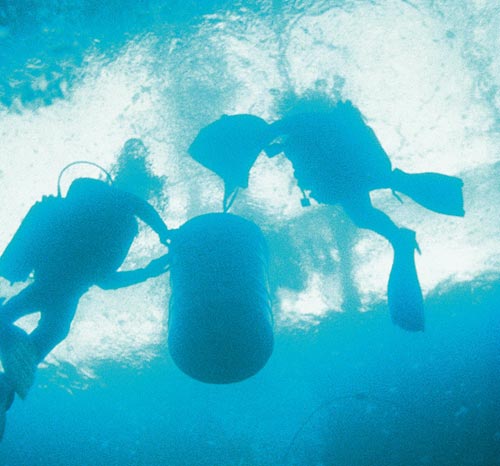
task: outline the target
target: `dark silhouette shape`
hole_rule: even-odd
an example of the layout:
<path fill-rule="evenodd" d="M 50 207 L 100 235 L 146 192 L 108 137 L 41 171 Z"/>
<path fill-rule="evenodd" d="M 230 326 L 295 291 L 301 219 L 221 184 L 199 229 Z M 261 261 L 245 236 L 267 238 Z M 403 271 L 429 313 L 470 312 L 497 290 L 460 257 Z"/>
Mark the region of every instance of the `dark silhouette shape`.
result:
<path fill-rule="evenodd" d="M 291 454 L 296 446 L 297 441 L 304 430 L 319 413 L 331 412 L 333 415 L 336 405 L 339 401 L 352 401 L 366 402 L 384 406 L 387 408 L 397 409 L 403 411 L 408 409 L 408 405 L 387 398 L 383 398 L 369 394 L 365 392 L 358 392 L 348 395 L 339 395 L 326 400 L 320 404 L 307 415 L 301 423 L 291 439 L 282 458 L 282 464 L 286 464 L 289 459 Z"/>
<path fill-rule="evenodd" d="M 373 131 L 365 122 L 359 110 L 348 101 L 338 103 L 331 108 L 292 114 L 272 124 L 252 115 L 225 116 L 201 130 L 189 150 L 192 157 L 221 176 L 225 183 L 224 209 L 229 207 L 235 188 L 247 186 L 249 168 L 262 150 L 271 157 L 283 152 L 293 165 L 295 177 L 304 194 L 303 205 L 309 205 L 309 200 L 306 191 L 318 202 L 326 204 L 340 204 L 356 226 L 372 230 L 386 238 L 391 244 L 396 253 L 388 285 L 388 302 L 393 322 L 408 331 L 424 331 L 423 297 L 418 280 L 414 259 L 414 251 L 419 250 L 413 231 L 399 227 L 383 212 L 373 207 L 369 194 L 372 190 L 387 188 L 404 193 L 425 207 L 436 212 L 451 215 L 463 216 L 462 179 L 435 173 L 408 174 L 399 169 L 393 170 L 389 159 Z M 229 171 L 228 167 L 237 167 Z"/>
<path fill-rule="evenodd" d="M 151 163 L 149 159 L 150 153 L 148 149 L 141 139 L 137 138 L 132 138 L 126 141 L 117 159 L 116 164 L 112 167 L 111 172 L 113 176 L 113 185 L 118 188 L 132 193 L 141 198 L 146 199 L 152 198 L 163 199 L 165 188 L 166 177 L 155 175 L 152 169 Z"/>
<path fill-rule="evenodd" d="M 273 350 L 273 321 L 268 284 L 268 256 L 267 245 L 262 232 L 255 224 L 241 217 L 225 213 L 212 213 L 195 217 L 177 229 L 170 246 L 171 264 L 170 276 L 171 292 L 168 322 L 168 349 L 173 361 L 187 375 L 202 382 L 214 384 L 226 384 L 242 381 L 254 375 L 265 366 Z"/>
<path fill-rule="evenodd" d="M 350 400 L 364 401 L 368 400 L 369 401 L 374 400 L 378 401 L 378 399 L 370 397 L 366 393 L 362 392 L 358 392 L 350 395 L 340 395 L 327 400 L 322 403 L 309 413 L 309 414 L 300 424 L 298 428 L 295 432 L 289 443 L 285 452 L 282 459 L 282 462 L 284 465 L 287 461 L 295 445 L 297 440 L 302 432 L 305 428 L 316 415 L 318 413 L 323 411 L 327 409 L 332 405 L 339 401 Z"/>
<path fill-rule="evenodd" d="M 223 115 L 221 119 L 201 130 L 189 149 L 191 156 L 196 160 L 219 175 L 225 182 L 224 211 L 229 208 L 234 192 L 239 188 L 246 188 L 248 184 L 249 173 L 252 166 L 259 154 L 272 138 L 270 129 L 267 123 L 260 118 L 252 115 L 235 115 L 231 116 Z"/>
<path fill-rule="evenodd" d="M 26 280 L 29 274 L 33 272 L 34 281 L 0 307 L 0 352 L 5 372 L 0 375 L 0 413 L 9 408 L 14 398 L 14 392 L 24 399 L 32 383 L 36 367 L 68 334 L 80 298 L 91 286 L 96 285 L 104 289 L 115 289 L 136 284 L 161 274 L 167 270 L 168 264 L 167 254 L 150 262 L 145 268 L 128 271 L 117 271 L 125 259 L 138 230 L 137 218 L 141 219 L 158 234 L 161 243 L 167 245 L 169 241 L 169 230 L 155 209 L 146 201 L 131 193 L 99 180 L 87 178 L 80 178 L 73 181 L 65 197 L 45 197 L 31 208 L 0 259 L 0 275 L 13 282 Z M 30 335 L 12 324 L 22 316 L 39 311 L 41 315 L 38 325 Z M 5 411 L 0 423 L 0 435 L 5 418 Z"/>

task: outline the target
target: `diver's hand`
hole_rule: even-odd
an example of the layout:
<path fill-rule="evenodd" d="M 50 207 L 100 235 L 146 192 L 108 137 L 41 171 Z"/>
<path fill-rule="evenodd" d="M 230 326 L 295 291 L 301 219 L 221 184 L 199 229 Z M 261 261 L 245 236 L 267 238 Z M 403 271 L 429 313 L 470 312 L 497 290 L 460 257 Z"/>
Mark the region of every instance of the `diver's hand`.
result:
<path fill-rule="evenodd" d="M 173 229 L 166 229 L 166 230 L 158 234 L 159 239 L 160 243 L 168 247 L 172 238 L 173 234 L 176 231 Z"/>
<path fill-rule="evenodd" d="M 158 234 L 160 243 L 166 246 L 168 246 L 168 245 L 170 241 L 170 231 L 167 232 L 163 234 Z"/>
<path fill-rule="evenodd" d="M 158 234 L 160 243 L 168 247 L 169 246 L 172 239 L 177 231 L 177 229 L 168 229 L 168 230 L 159 235 Z"/>
<path fill-rule="evenodd" d="M 170 262 L 168 253 L 160 257 L 151 261 L 144 269 L 149 278 L 156 277 L 164 273 L 169 270 Z"/>
<path fill-rule="evenodd" d="M 265 147 L 264 150 L 265 154 L 270 158 L 274 157 L 283 152 L 285 148 L 284 144 L 280 143 L 272 143 Z"/>

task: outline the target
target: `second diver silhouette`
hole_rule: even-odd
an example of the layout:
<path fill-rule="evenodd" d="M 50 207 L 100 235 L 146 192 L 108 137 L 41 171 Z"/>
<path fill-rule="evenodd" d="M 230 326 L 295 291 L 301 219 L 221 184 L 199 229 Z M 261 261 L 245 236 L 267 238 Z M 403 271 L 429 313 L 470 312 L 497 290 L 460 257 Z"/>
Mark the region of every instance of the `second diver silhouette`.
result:
<path fill-rule="evenodd" d="M 0 375 L 0 440 L 5 426 L 5 412 L 10 408 L 16 393 L 24 399 L 33 382 L 37 365 L 67 336 L 80 298 L 93 285 L 106 289 L 115 289 L 136 284 L 166 272 L 168 264 L 168 254 L 152 260 L 146 267 L 129 271 L 117 271 L 126 257 L 138 230 L 137 217 L 157 233 L 162 244 L 169 245 L 169 230 L 155 209 L 141 197 L 119 188 L 112 183 L 90 178 L 77 178 L 70 186 L 66 196 L 49 196 L 36 203 L 30 210 L 0 259 L 0 275 L 12 282 L 25 281 L 32 272 L 34 280 L 18 294 L 0 306 L 0 356 L 5 370 Z M 28 335 L 13 323 L 21 316 L 40 311 L 38 326 Z"/>
<path fill-rule="evenodd" d="M 201 130 L 189 149 L 190 156 L 222 177 L 225 183 L 224 210 L 229 208 L 238 189 L 247 187 L 249 171 L 262 150 L 271 157 L 283 152 L 293 165 L 295 177 L 304 194 L 303 205 L 309 205 L 305 192 L 310 190 L 310 196 L 320 203 L 341 205 L 357 227 L 373 230 L 388 240 L 394 251 L 394 259 L 388 283 L 388 305 L 393 323 L 408 331 L 423 331 L 425 326 L 422 293 L 416 270 L 414 252 L 420 252 L 414 230 L 398 227 L 386 214 L 372 205 L 369 194 L 373 190 L 387 188 L 404 193 L 423 206 L 433 211 L 448 215 L 463 216 L 462 179 L 437 173 L 409 174 L 394 168 L 372 129 L 366 124 L 360 111 L 349 101 L 339 101 L 332 107 L 315 111 L 295 112 L 271 124 L 256 116 L 247 114 L 224 116 Z"/>

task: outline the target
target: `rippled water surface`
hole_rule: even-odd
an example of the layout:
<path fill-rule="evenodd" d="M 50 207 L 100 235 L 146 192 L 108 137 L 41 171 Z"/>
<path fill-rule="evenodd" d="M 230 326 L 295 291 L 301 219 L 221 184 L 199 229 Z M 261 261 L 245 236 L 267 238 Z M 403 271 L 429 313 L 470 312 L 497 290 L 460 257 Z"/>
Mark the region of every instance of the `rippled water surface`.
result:
<path fill-rule="evenodd" d="M 261 155 L 252 170 L 249 189 L 240 193 L 231 210 L 261 226 L 271 251 L 270 276 L 276 339 L 274 354 L 264 369 L 248 381 L 224 386 L 200 384 L 181 373 L 169 358 L 166 345 L 169 286 L 167 275 L 117 292 L 92 289 L 82 300 L 69 337 L 47 359 L 26 402 L 17 401 L 8 415 L 7 431 L 0 448 L 0 465 L 265 465 L 276 464 L 333 465 L 500 465 L 500 243 L 500 156 L 500 55 L 500 8 L 495 0 L 349 1 L 186 1 L 4 0 L 0 2 L 0 174 L 1 250 L 5 248 L 30 206 L 44 194 L 56 194 L 60 169 L 76 160 L 91 160 L 111 170 L 126 140 L 140 137 L 149 152 L 151 176 L 162 180 L 163 190 L 150 198 L 168 225 L 175 229 L 194 216 L 221 209 L 223 182 L 188 156 L 186 151 L 199 129 L 224 114 L 253 113 L 273 122 L 289 100 L 313 92 L 335 99 L 348 99 L 360 108 L 395 165 L 410 172 L 438 171 L 464 179 L 465 218 L 434 215 L 405 197 L 402 204 L 386 190 L 374 193 L 372 200 L 399 224 L 416 230 L 422 254 L 416 258 L 425 300 L 428 329 L 412 335 L 390 325 L 385 293 L 393 253 L 386 241 L 366 230 L 357 230 L 338 207 L 314 205 L 304 209 L 291 165 L 282 155 L 271 159 Z M 126 266 L 139 267 L 159 251 L 154 236 L 143 229 L 131 252 Z M 77 166 L 66 172 L 61 182 L 64 191 L 75 176 L 95 176 L 92 167 Z M 20 288 L 1 280 L 0 294 L 12 297 Z M 24 328 L 32 327 L 37 317 L 23 321 Z"/>

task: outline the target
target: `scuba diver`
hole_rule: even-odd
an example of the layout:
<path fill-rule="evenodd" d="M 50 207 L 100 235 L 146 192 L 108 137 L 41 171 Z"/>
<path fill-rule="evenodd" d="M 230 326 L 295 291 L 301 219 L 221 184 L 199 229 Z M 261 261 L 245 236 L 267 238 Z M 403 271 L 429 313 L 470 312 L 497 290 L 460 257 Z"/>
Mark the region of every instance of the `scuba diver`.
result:
<path fill-rule="evenodd" d="M 37 365 L 68 335 L 80 298 L 94 285 L 104 289 L 116 289 L 133 285 L 163 274 L 168 268 L 168 253 L 151 261 L 146 267 L 128 271 L 119 271 L 138 232 L 138 218 L 158 234 L 160 243 L 168 247 L 170 232 L 158 213 L 149 203 L 142 198 L 120 187 L 120 169 L 116 176 L 117 184 L 113 183 L 108 172 L 106 181 L 90 178 L 77 178 L 71 184 L 65 197 L 61 196 L 60 183 L 58 196 L 45 196 L 31 208 L 0 258 L 0 275 L 11 282 L 26 281 L 31 273 L 33 281 L 18 294 L 0 305 L 0 357 L 4 371 L 0 376 L 0 439 L 5 425 L 5 413 L 10 408 L 16 393 L 24 400 L 33 382 Z M 20 317 L 40 311 L 40 319 L 37 326 L 29 335 L 14 324 Z M 127 158 L 135 158 L 125 150 Z M 135 182 L 141 182 L 136 176 Z"/>
<path fill-rule="evenodd" d="M 461 179 L 437 173 L 408 174 L 399 169 L 392 169 L 391 162 L 372 129 L 366 124 L 360 111 L 349 101 L 338 101 L 334 106 L 317 110 L 295 112 L 271 124 L 256 116 L 245 114 L 222 117 L 201 130 L 189 148 L 190 156 L 222 177 L 225 184 L 223 210 L 230 208 L 239 188 L 247 188 L 250 168 L 263 150 L 270 158 L 283 152 L 292 163 L 295 177 L 303 193 L 302 206 L 310 205 L 309 196 L 322 204 L 340 204 L 357 227 L 372 230 L 388 240 L 394 251 L 394 259 L 388 283 L 388 304 L 393 323 L 409 331 L 424 331 L 423 298 L 415 266 L 414 251 L 420 252 L 414 231 L 399 227 L 383 212 L 372 205 L 369 195 L 370 191 L 386 188 L 406 194 L 422 206 L 439 213 L 458 216 L 464 216 Z"/>

